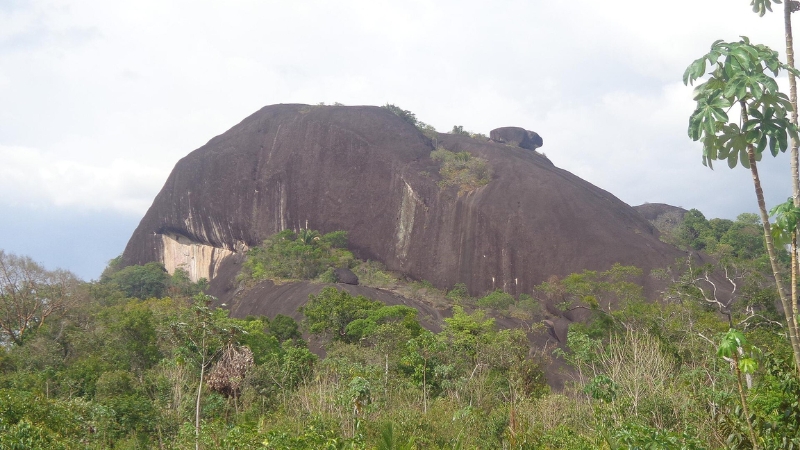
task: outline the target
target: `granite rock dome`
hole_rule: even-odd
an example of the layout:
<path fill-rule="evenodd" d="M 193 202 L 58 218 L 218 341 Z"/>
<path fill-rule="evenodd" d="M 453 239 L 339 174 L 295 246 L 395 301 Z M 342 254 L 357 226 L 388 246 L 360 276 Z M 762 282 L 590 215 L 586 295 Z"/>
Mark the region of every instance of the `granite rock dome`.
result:
<path fill-rule="evenodd" d="M 647 270 L 668 264 L 682 253 L 658 239 L 658 232 L 636 210 L 605 191 L 552 164 L 547 158 L 537 152 L 482 139 L 450 134 L 425 135 L 414 126 L 384 108 L 368 106 L 316 106 L 284 104 L 265 107 L 179 161 L 129 241 L 123 255 L 124 265 L 160 261 L 171 271 L 184 266 L 193 278 L 208 277 L 215 292 L 229 291 L 244 251 L 283 229 L 313 228 L 323 232 L 347 230 L 351 249 L 358 258 L 382 261 L 388 268 L 445 289 L 464 282 L 474 296 L 499 288 L 511 294 L 525 293 L 552 275 L 562 276 L 585 269 L 605 270 L 615 263 L 635 265 Z M 436 147 L 485 159 L 492 173 L 489 184 L 465 193 L 456 187 L 440 188 L 439 163 L 429 156 Z"/>

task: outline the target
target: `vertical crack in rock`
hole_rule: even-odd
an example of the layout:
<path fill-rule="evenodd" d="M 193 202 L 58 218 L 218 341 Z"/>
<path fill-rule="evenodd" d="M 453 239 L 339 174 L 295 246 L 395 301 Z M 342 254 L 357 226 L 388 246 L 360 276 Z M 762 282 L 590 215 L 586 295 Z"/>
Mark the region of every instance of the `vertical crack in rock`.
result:
<path fill-rule="evenodd" d="M 279 183 L 279 192 L 280 198 L 279 211 L 280 225 L 278 229 L 281 231 L 287 229 L 286 218 L 286 214 L 287 193 L 283 183 Z"/>
<path fill-rule="evenodd" d="M 413 228 L 416 209 L 419 200 L 410 185 L 404 181 L 403 195 L 400 207 L 399 219 L 396 230 L 396 242 L 395 247 L 397 259 L 405 260 L 411 243 L 411 239 Z"/>

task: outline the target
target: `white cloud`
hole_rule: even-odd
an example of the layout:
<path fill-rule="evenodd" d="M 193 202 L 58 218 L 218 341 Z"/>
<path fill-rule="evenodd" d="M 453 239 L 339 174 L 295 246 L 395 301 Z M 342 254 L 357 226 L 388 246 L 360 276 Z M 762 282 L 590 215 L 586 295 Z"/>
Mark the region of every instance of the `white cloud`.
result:
<path fill-rule="evenodd" d="M 40 209 L 49 205 L 96 211 L 111 210 L 115 213 L 143 214 L 149 206 L 155 194 L 153 187 L 162 183 L 168 172 L 141 165 L 138 161 L 116 159 L 106 166 L 98 166 L 60 159 L 55 155 L 29 148 L 0 146 L 0 190 L 4 193 L 0 203 L 9 206 L 28 206 Z"/>
<path fill-rule="evenodd" d="M 177 160 L 266 104 L 293 102 L 363 104 L 395 103 L 445 132 L 455 124 L 484 133 L 498 126 L 515 125 L 533 129 L 545 138 L 544 150 L 556 164 L 583 177 L 631 203 L 664 201 L 705 208 L 712 214 L 731 216 L 750 207 L 747 173 L 722 167 L 711 173 L 700 165 L 699 148 L 685 136 L 686 121 L 692 107 L 690 89 L 679 84 L 683 69 L 717 38 L 735 39 L 741 34 L 782 49 L 782 27 L 779 13 L 758 19 L 745 2 L 734 6 L 727 0 L 680 0 L 658 3 L 629 0 L 550 2 L 503 0 L 489 4 L 477 1 L 369 0 L 246 1 L 238 2 L 144 0 L 133 2 L 35 0 L 0 10 L 0 174 L 0 203 L 27 202 L 143 212 Z M 782 181 L 765 188 L 782 193 Z"/>

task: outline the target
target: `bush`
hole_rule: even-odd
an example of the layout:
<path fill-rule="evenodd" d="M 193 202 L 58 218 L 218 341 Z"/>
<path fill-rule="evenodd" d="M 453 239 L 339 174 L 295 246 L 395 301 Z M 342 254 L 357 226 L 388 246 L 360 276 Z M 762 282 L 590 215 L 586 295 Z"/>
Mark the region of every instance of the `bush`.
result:
<path fill-rule="evenodd" d="M 464 283 L 456 283 L 450 291 L 447 292 L 446 298 L 454 302 L 454 303 L 458 303 L 469 298 L 469 293 L 467 288 Z"/>
<path fill-rule="evenodd" d="M 320 233 L 314 230 L 305 230 L 295 233 L 291 230 L 285 230 L 265 240 L 263 244 L 250 250 L 239 277 L 243 280 L 282 279 L 313 279 L 325 273 L 324 282 L 332 279 L 333 271 L 326 273 L 330 269 L 350 266 L 354 260 L 353 254 L 343 248 L 347 246 L 347 233 L 343 231 L 337 231 L 320 236 Z"/>
<path fill-rule="evenodd" d="M 473 156 L 467 152 L 461 152 L 455 153 L 440 147 L 431 153 L 431 158 L 435 161 L 440 162 L 440 175 L 442 179 L 439 183 L 440 187 L 458 186 L 461 192 L 466 192 L 474 190 L 489 183 L 491 179 L 491 171 L 485 159 Z"/>
<path fill-rule="evenodd" d="M 498 289 L 478 300 L 477 303 L 480 307 L 498 309 L 507 309 L 515 303 L 515 299 L 509 294 L 505 293 Z"/>
<path fill-rule="evenodd" d="M 386 271 L 386 268 L 379 262 L 369 260 L 358 265 L 354 270 L 359 279 L 359 284 L 366 286 L 381 288 L 391 288 L 398 283 L 397 277 Z"/>
<path fill-rule="evenodd" d="M 318 280 L 323 283 L 336 283 L 339 281 L 337 276 L 333 267 L 329 267 L 326 271 L 319 275 Z"/>
<path fill-rule="evenodd" d="M 115 285 L 128 297 L 133 297 L 143 299 L 163 297 L 166 293 L 169 285 L 170 277 L 162 263 L 155 262 L 151 262 L 144 265 L 129 266 L 111 275 L 109 281 Z"/>
<path fill-rule="evenodd" d="M 424 134 L 433 139 L 436 131 L 434 127 L 421 121 L 416 118 L 415 114 L 410 111 L 401 108 L 395 105 L 388 103 L 381 108 L 387 109 L 405 121 L 413 125 Z"/>

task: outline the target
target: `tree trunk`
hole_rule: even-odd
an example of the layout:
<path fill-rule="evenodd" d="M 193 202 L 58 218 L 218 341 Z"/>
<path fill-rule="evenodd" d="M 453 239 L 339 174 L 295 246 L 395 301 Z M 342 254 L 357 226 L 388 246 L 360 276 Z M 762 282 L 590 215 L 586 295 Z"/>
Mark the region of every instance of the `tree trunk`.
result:
<path fill-rule="evenodd" d="M 797 244 L 800 228 L 799 226 L 792 241 L 791 252 L 791 310 L 785 313 L 790 336 L 794 335 L 795 339 L 791 341 L 797 371 L 800 376 L 800 342 L 798 342 L 797 306 L 798 302 L 798 282 L 800 282 L 800 264 L 798 260 L 798 251 Z M 795 207 L 800 207 L 800 165 L 798 161 L 798 141 L 792 138 L 791 163 L 791 170 L 793 194 L 793 202 Z M 784 3 L 784 23 L 786 47 L 787 65 L 793 68 L 795 67 L 793 47 L 793 37 L 791 19 L 791 2 L 787 0 Z M 798 111 L 796 78 L 793 73 L 789 72 L 790 100 L 792 107 L 791 120 L 794 125 L 798 125 Z"/>
<path fill-rule="evenodd" d="M 794 299 L 789 298 L 784 288 L 779 264 L 771 231 L 769 219 L 755 159 L 755 151 L 753 145 L 748 145 L 747 149 L 751 172 L 763 228 L 765 241 L 770 262 L 780 299 L 784 312 L 787 323 L 787 330 L 795 359 L 796 367 L 800 367 L 800 342 L 798 342 L 797 330 L 797 326 L 793 312 L 796 307 L 794 304 Z M 744 109 L 742 115 L 746 116 Z"/>
<path fill-rule="evenodd" d="M 733 362 L 734 368 L 737 378 L 737 385 L 744 416 L 748 426 L 749 436 L 754 450 L 758 450 L 759 449 L 752 422 L 751 420 L 746 398 L 743 387 L 741 371 L 738 362 L 739 364 L 738 352 L 733 352 Z"/>
<path fill-rule="evenodd" d="M 789 1 L 784 1 L 784 21 L 786 48 L 787 66 L 795 68 L 793 46 L 793 39 L 791 19 L 791 9 Z M 800 169 L 798 163 L 798 142 L 792 138 L 791 164 L 793 195 L 794 206 L 800 206 Z M 797 92 L 796 77 L 789 71 L 790 100 L 793 109 L 791 115 L 791 120 L 793 124 L 797 125 L 798 121 Z"/>
<path fill-rule="evenodd" d="M 201 367 L 200 378 L 197 394 L 196 401 L 196 412 L 195 423 L 196 445 L 196 450 L 199 450 L 200 420 L 200 411 L 201 395 L 203 383 L 205 364 L 206 366 L 205 351 L 205 339 L 203 339 Z"/>
<path fill-rule="evenodd" d="M 427 361 L 425 358 L 423 368 L 423 408 L 424 414 L 427 414 L 427 392 L 426 379 L 427 365 Z"/>

